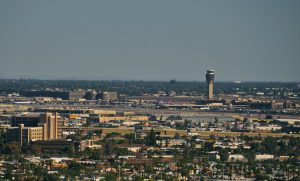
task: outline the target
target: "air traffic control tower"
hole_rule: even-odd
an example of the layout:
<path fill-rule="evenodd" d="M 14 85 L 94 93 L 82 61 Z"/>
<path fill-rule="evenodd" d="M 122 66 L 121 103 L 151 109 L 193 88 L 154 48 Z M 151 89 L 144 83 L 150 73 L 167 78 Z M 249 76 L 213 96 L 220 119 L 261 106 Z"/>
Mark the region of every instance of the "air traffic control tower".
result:
<path fill-rule="evenodd" d="M 207 70 L 206 76 L 207 86 L 207 96 L 208 100 L 211 100 L 213 98 L 213 94 L 214 80 L 214 70 Z"/>

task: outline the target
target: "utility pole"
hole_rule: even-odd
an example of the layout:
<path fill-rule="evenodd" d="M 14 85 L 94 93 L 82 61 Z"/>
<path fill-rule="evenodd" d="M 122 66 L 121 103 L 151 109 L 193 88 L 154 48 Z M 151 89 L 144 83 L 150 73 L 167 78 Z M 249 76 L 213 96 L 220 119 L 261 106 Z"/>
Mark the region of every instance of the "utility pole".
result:
<path fill-rule="evenodd" d="M 224 180 L 224 168 L 225 164 L 222 164 L 222 181 Z"/>
<path fill-rule="evenodd" d="M 118 165 L 119 169 L 119 176 L 118 180 L 121 181 L 121 172 L 120 174 L 121 169 L 120 162 L 119 163 L 119 167 Z"/>
<path fill-rule="evenodd" d="M 161 181 L 162 181 L 163 174 L 162 173 L 163 169 L 161 164 Z"/>
<path fill-rule="evenodd" d="M 162 181 L 163 173 L 162 175 L 163 169 L 163 164 L 161 162 L 161 181 Z M 162 149 L 160 146 L 161 158 L 163 158 L 163 154 Z"/>

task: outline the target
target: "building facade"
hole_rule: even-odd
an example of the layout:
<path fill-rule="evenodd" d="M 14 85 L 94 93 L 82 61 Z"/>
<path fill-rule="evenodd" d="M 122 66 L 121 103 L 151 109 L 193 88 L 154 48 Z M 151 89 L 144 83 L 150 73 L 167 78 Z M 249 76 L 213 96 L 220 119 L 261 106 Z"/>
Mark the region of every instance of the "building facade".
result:
<path fill-rule="evenodd" d="M 212 98 L 213 100 L 213 96 L 214 82 L 214 70 L 207 70 L 206 76 L 207 88 L 207 99 L 211 100 Z"/>
<path fill-rule="evenodd" d="M 104 101 L 113 101 L 118 99 L 118 97 L 117 92 L 103 92 L 102 94 L 102 98 L 100 98 Z"/>
<path fill-rule="evenodd" d="M 58 126 L 58 120 L 59 116 L 58 113 L 41 113 L 43 114 L 25 115 L 18 115 L 12 118 L 12 125 L 10 126 L 13 126 L 8 129 L 8 135 L 7 140 L 10 142 L 17 142 L 21 145 L 25 143 L 28 143 L 35 140 L 54 140 L 59 138 L 60 136 Z"/>

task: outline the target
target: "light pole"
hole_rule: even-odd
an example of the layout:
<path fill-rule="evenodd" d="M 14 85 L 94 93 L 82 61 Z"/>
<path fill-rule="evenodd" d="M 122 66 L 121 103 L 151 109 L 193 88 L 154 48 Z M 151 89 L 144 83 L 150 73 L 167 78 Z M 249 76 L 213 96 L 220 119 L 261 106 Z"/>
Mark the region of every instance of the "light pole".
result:
<path fill-rule="evenodd" d="M 224 180 L 224 170 L 225 164 L 222 164 L 222 180 Z"/>
<path fill-rule="evenodd" d="M 120 161 L 117 163 L 119 164 L 118 167 L 119 175 L 118 180 L 121 181 L 121 168 Z"/>
<path fill-rule="evenodd" d="M 161 181 L 162 181 L 163 173 L 162 175 L 163 169 L 162 164 L 161 166 Z"/>

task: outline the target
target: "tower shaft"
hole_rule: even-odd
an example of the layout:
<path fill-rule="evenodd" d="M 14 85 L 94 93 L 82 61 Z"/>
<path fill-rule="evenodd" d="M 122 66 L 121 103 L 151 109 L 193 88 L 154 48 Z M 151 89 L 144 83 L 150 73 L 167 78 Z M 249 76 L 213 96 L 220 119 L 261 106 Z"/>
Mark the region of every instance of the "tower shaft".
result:
<path fill-rule="evenodd" d="M 214 81 L 214 70 L 207 70 L 206 76 L 207 88 L 207 99 L 209 99 L 209 100 L 213 99 L 213 95 Z"/>

